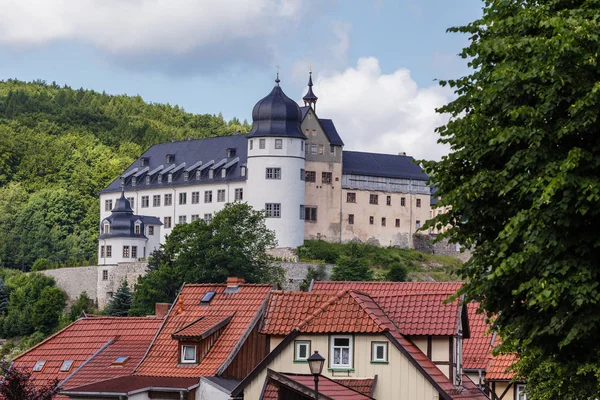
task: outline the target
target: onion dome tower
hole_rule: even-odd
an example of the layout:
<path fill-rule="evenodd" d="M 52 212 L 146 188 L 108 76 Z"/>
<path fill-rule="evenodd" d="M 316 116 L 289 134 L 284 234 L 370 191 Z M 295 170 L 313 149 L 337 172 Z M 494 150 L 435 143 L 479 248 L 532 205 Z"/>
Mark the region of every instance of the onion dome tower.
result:
<path fill-rule="evenodd" d="M 308 90 L 306 94 L 303 98 L 303 99 L 305 106 L 309 106 L 310 107 L 316 112 L 316 103 L 318 99 L 318 98 L 314 93 L 312 89 L 313 85 L 312 78 L 312 71 L 309 72 Z"/>
<path fill-rule="evenodd" d="M 304 221 L 300 217 L 305 198 L 305 185 L 303 176 L 305 165 L 305 136 L 301 130 L 301 111 L 297 103 L 285 95 L 279 84 L 279 75 L 277 75 L 276 84 L 267 96 L 257 102 L 252 111 L 253 125 L 251 131 L 248 135 L 247 182 L 248 193 L 246 197 L 250 205 L 257 209 L 265 210 L 267 227 L 275 231 L 279 247 L 296 247 L 304 243 Z"/>

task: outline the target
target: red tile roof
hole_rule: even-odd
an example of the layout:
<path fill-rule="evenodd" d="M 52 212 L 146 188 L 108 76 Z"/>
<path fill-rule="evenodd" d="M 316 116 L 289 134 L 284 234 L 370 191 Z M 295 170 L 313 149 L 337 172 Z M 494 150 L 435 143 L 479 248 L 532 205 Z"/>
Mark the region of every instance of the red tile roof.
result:
<path fill-rule="evenodd" d="M 469 400 L 489 400 L 489 398 L 485 395 L 482 392 L 465 373 L 462 377 L 462 387 L 457 387 L 451 391 L 452 399 Z"/>
<path fill-rule="evenodd" d="M 258 400 L 279 400 L 279 389 L 277 385 L 272 381 L 269 379 L 266 386 L 265 385 L 264 391 L 262 397 Z"/>
<path fill-rule="evenodd" d="M 130 373 L 143 355 L 163 320 L 155 317 L 87 317 L 78 320 L 15 358 L 13 367 L 31 370 L 37 361 L 45 360 L 46 364 L 41 372 L 33 372 L 31 377 L 42 385 L 55 379 L 62 381 L 79 368 L 87 361 L 92 360 L 80 370 L 81 376 L 76 375 L 64 384 L 68 387 L 71 379 L 76 379 L 80 382 L 90 383 L 107 377 Z M 107 354 L 109 358 L 116 353 L 132 357 L 119 370 L 102 363 Z M 65 360 L 73 360 L 70 370 L 62 373 L 60 369 Z"/>
<path fill-rule="evenodd" d="M 213 376 L 238 347 L 246 334 L 251 330 L 253 321 L 257 321 L 261 310 L 272 288 L 272 285 L 259 285 L 241 284 L 237 292 L 226 292 L 227 284 L 190 284 L 184 286 L 179 297 L 183 311 L 178 313 L 179 301 L 171 310 L 164 324 L 140 366 L 134 371 L 134 375 L 145 376 L 188 377 Z M 235 313 L 221 334 L 208 353 L 202 360 L 199 365 L 178 367 L 179 345 L 178 340 L 173 339 L 171 334 L 202 317 L 219 319 L 230 316 Z M 208 305 L 201 305 L 200 301 L 205 294 L 211 291 L 216 293 Z"/>
<path fill-rule="evenodd" d="M 272 335 L 287 335 L 295 328 L 299 326 L 317 309 L 330 299 L 335 297 L 331 294 L 320 294 L 301 292 L 288 292 L 274 291 L 271 294 L 265 316 L 262 331 Z"/>
<path fill-rule="evenodd" d="M 109 392 L 113 394 L 127 394 L 133 391 L 146 388 L 177 388 L 186 389 L 198 384 L 198 378 L 158 377 L 130 376 L 123 376 L 117 378 L 105 380 L 86 385 L 75 387 L 65 391 L 67 393 L 86 393 Z"/>
<path fill-rule="evenodd" d="M 374 384 L 375 384 L 375 379 L 371 378 L 356 378 L 352 379 L 334 379 L 335 381 L 356 391 L 369 396 L 372 393 Z"/>
<path fill-rule="evenodd" d="M 488 331 L 489 327 L 485 321 L 485 314 L 477 314 L 478 303 L 469 303 L 467 307 L 468 311 L 470 332 L 470 338 L 463 341 L 463 369 L 485 369 L 488 362 L 488 357 L 492 347 L 491 344 L 492 335 Z"/>
<path fill-rule="evenodd" d="M 489 355 L 489 360 L 486 371 L 486 380 L 512 380 L 515 374 L 511 371 L 507 371 L 507 369 L 517 362 L 518 358 L 515 354 L 503 354 L 495 356 Z"/>
<path fill-rule="evenodd" d="M 324 396 L 332 400 L 366 400 L 373 398 L 341 384 L 340 382 L 321 375 L 319 378 L 319 394 Z M 303 387 L 308 391 L 314 391 L 314 375 L 302 374 L 280 373 L 280 374 L 270 371 L 271 374 L 275 374 L 279 384 L 286 385 L 286 382 L 290 381 Z M 273 392 L 272 386 L 269 391 L 269 398 L 273 398 L 271 393 Z M 267 379 L 272 379 L 271 377 L 267 377 Z M 265 399 L 264 395 L 262 399 Z"/>
<path fill-rule="evenodd" d="M 312 292 L 323 293 L 336 293 L 342 290 L 353 289 L 374 296 L 381 296 L 401 294 L 445 294 L 450 295 L 456 292 L 464 284 L 461 282 L 368 282 L 346 281 L 315 281 L 312 288 Z"/>
<path fill-rule="evenodd" d="M 444 301 L 448 298 L 447 294 L 409 294 L 407 295 L 397 295 L 377 296 L 373 298 L 377 303 L 394 322 L 398 327 L 403 335 L 438 335 L 451 336 L 456 334 L 461 305 L 458 299 L 445 305 Z"/>
<path fill-rule="evenodd" d="M 209 332 L 215 328 L 226 325 L 231 319 L 233 315 L 229 315 L 224 317 L 219 315 L 214 315 L 206 317 L 202 317 L 188 325 L 175 331 L 172 335 L 173 337 L 186 338 L 200 337 Z"/>

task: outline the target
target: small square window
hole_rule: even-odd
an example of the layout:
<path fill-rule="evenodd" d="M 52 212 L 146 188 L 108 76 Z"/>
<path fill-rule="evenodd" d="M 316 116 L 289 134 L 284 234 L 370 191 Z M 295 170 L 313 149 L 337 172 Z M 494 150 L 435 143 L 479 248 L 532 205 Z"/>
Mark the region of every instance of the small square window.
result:
<path fill-rule="evenodd" d="M 356 193 L 352 192 L 348 192 L 347 195 L 347 202 L 350 203 L 356 203 Z"/>
<path fill-rule="evenodd" d="M 315 183 L 316 181 L 316 172 L 314 171 L 306 171 L 306 175 L 305 180 L 307 182 L 311 182 Z"/>
<path fill-rule="evenodd" d="M 399 228 L 400 226 L 400 219 L 396 219 L 395 222 L 395 226 Z"/>
<path fill-rule="evenodd" d="M 73 364 L 74 361 L 72 360 L 65 360 L 62 364 L 60 368 L 60 372 L 68 372 L 71 368 Z"/>
<path fill-rule="evenodd" d="M 32 372 L 41 372 L 43 369 L 45 365 L 46 361 L 45 360 L 41 360 L 36 362 L 32 370 Z"/>
<path fill-rule="evenodd" d="M 275 149 L 282 149 L 283 145 L 282 144 L 282 139 L 275 139 Z"/>
<path fill-rule="evenodd" d="M 325 184 L 331 184 L 332 182 L 332 173 L 330 172 L 322 172 L 322 183 Z"/>
<path fill-rule="evenodd" d="M 294 361 L 299 361 L 303 362 L 307 360 L 310 355 L 311 349 L 310 350 L 311 345 L 311 341 L 295 341 Z"/>
<path fill-rule="evenodd" d="M 196 346 L 188 345 L 184 345 L 182 346 L 181 355 L 181 363 L 196 363 Z"/>
<path fill-rule="evenodd" d="M 266 218 L 280 218 L 281 216 L 281 204 L 279 203 L 266 203 L 265 206 L 265 214 Z"/>
<path fill-rule="evenodd" d="M 354 214 L 349 214 L 348 219 L 348 224 L 353 225 L 354 223 Z"/>
<path fill-rule="evenodd" d="M 421 199 L 416 199 L 416 207 L 420 208 L 421 206 Z"/>
<path fill-rule="evenodd" d="M 259 139 L 259 149 L 265 149 L 266 145 L 266 140 L 264 139 Z"/>
<path fill-rule="evenodd" d="M 375 217 L 371 216 L 369 218 L 369 222 L 372 226 L 374 223 L 374 218 Z"/>
<path fill-rule="evenodd" d="M 372 204 L 377 205 L 378 203 L 378 195 L 374 194 L 370 194 L 369 203 Z"/>
<path fill-rule="evenodd" d="M 148 229 L 148 235 L 154 235 L 154 226 L 149 226 Z"/>
<path fill-rule="evenodd" d="M 316 154 L 317 152 L 317 145 L 315 144 L 311 144 L 310 148 L 311 150 L 311 154 Z"/>
<path fill-rule="evenodd" d="M 381 226 L 386 226 L 386 218 L 384 217 L 382 217 L 381 222 Z"/>
<path fill-rule="evenodd" d="M 371 352 L 371 363 L 388 363 L 388 342 L 371 342 L 372 347 Z"/>
<path fill-rule="evenodd" d="M 281 168 L 266 168 L 266 179 L 281 179 Z"/>

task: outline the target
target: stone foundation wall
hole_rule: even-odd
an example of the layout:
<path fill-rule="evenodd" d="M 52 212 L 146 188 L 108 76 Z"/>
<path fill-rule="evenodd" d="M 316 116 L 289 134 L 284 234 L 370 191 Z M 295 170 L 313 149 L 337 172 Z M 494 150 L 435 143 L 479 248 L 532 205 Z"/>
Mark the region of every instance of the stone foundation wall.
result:
<path fill-rule="evenodd" d="M 104 308 L 110 301 L 113 295 L 121 285 L 125 279 L 132 290 L 137 281 L 138 277 L 146 274 L 148 265 L 147 262 L 132 262 L 130 263 L 119 263 L 118 265 L 102 266 L 97 266 L 97 275 L 96 279 L 97 283 L 97 302 L 100 309 Z M 108 275 L 108 279 L 104 280 L 104 271 L 107 271 Z"/>
<path fill-rule="evenodd" d="M 457 258 L 464 262 L 468 261 L 470 259 L 471 255 L 470 251 L 466 250 L 461 252 L 461 247 L 455 244 L 450 244 L 446 239 L 436 243 L 431 242 L 438 236 L 434 234 L 425 235 L 421 234 L 414 234 L 413 239 L 414 249 L 425 253 L 451 256 Z"/>
<path fill-rule="evenodd" d="M 95 266 L 83 266 L 81 267 L 64 268 L 40 271 L 40 273 L 53 278 L 56 280 L 57 286 L 67 294 L 67 302 L 69 305 L 73 303 L 81 293 L 86 292 L 90 299 L 97 299 L 97 271 L 99 267 Z"/>
<path fill-rule="evenodd" d="M 319 264 L 306 263 L 294 262 L 280 262 L 279 264 L 284 268 L 286 272 L 286 276 L 283 288 L 283 290 L 290 291 L 295 291 L 299 290 L 300 285 L 306 276 L 308 272 L 308 267 L 317 268 Z M 330 277 L 332 273 L 333 265 L 326 265 L 327 277 Z"/>

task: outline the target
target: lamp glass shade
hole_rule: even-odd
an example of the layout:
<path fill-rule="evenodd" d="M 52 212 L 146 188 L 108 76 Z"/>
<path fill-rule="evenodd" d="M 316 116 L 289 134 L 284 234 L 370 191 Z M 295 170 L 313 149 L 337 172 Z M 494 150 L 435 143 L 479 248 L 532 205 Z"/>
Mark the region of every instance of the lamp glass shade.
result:
<path fill-rule="evenodd" d="M 315 351 L 313 355 L 310 356 L 307 360 L 311 373 L 311 374 L 316 375 L 320 375 L 324 366 L 325 358 L 321 356 L 318 352 L 319 351 Z"/>

